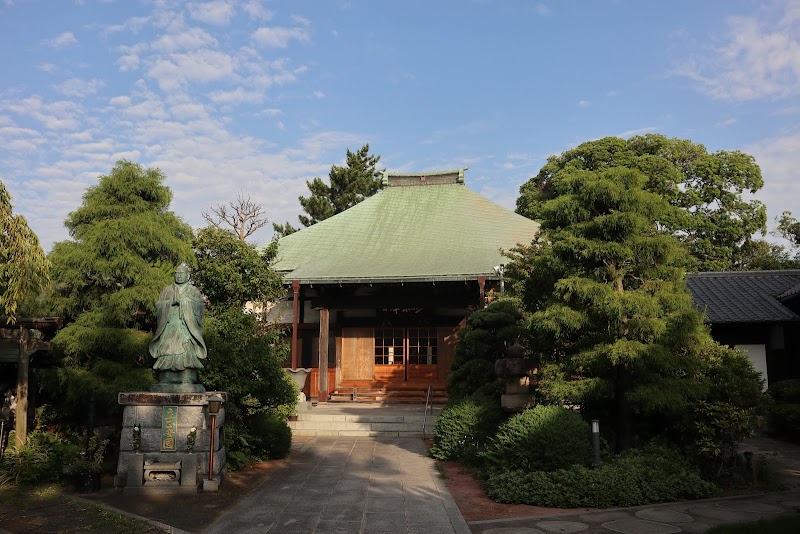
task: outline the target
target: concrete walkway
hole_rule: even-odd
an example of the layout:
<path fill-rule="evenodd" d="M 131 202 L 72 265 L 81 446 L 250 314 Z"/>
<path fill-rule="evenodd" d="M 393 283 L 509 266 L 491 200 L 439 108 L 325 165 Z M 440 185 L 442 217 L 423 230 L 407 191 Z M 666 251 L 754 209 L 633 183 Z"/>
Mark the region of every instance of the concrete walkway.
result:
<path fill-rule="evenodd" d="M 457 508 L 420 439 L 402 438 L 313 437 L 292 453 L 291 467 L 278 473 L 267 483 L 253 491 L 232 510 L 209 527 L 207 533 L 244 534 L 280 533 L 285 534 L 367 534 L 390 533 L 421 534 L 469 534 L 470 530 Z"/>
<path fill-rule="evenodd" d="M 760 495 L 644 506 L 621 509 L 593 511 L 533 517 L 470 522 L 472 534 L 546 534 L 550 533 L 621 534 L 669 534 L 682 532 L 697 533 L 705 532 L 715 526 L 724 524 L 745 523 L 774 518 L 783 515 L 797 515 L 800 508 L 800 491 Z"/>

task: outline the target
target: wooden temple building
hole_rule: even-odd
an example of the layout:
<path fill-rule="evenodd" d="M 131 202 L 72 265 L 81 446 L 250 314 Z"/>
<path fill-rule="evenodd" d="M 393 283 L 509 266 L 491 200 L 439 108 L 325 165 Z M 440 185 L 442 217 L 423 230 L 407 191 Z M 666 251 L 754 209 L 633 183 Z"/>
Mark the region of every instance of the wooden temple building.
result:
<path fill-rule="evenodd" d="M 457 330 L 471 311 L 483 306 L 489 293 L 500 289 L 505 258 L 502 252 L 522 243 L 529 244 L 539 230 L 539 224 L 494 203 L 465 187 L 464 169 L 449 171 L 414 174 L 384 174 L 382 190 L 346 211 L 280 239 L 274 267 L 283 277 L 289 292 L 289 300 L 278 305 L 270 315 L 279 322 L 291 326 L 291 368 L 312 368 L 306 393 L 321 400 L 424 401 L 428 388 L 442 396 L 454 351 Z"/>

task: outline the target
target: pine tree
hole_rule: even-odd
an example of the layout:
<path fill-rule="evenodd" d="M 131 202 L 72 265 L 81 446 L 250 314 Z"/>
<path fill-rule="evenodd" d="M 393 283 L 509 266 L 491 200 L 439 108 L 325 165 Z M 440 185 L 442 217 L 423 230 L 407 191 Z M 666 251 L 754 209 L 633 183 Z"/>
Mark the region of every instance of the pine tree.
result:
<path fill-rule="evenodd" d="M 114 408 L 118 391 L 146 389 L 153 378 L 147 348 L 155 320 L 155 303 L 161 289 L 171 282 L 173 269 L 182 262 L 193 263 L 192 229 L 168 209 L 173 194 L 164 184 L 165 176 L 158 169 L 147 169 L 128 161 L 119 161 L 109 175 L 101 176 L 98 184 L 89 188 L 84 195 L 82 205 L 64 221 L 73 239 L 56 243 L 49 257 L 53 265 L 53 308 L 69 324 L 54 337 L 55 349 L 63 357 L 55 376 L 49 376 L 60 388 L 63 403 L 79 410 L 91 400 L 96 400 L 98 408 Z"/>
<path fill-rule="evenodd" d="M 664 221 L 675 217 L 675 209 L 662 196 L 645 190 L 646 177 L 638 171 L 618 167 L 596 171 L 580 171 L 552 184 L 552 198 L 541 205 L 542 235 L 533 245 L 518 250 L 519 255 L 509 270 L 531 314 L 531 348 L 543 364 L 539 393 L 547 402 L 580 405 L 583 411 L 614 414 L 618 449 L 630 447 L 635 415 L 652 418 L 676 416 L 687 410 L 693 400 L 702 394 L 703 386 L 696 378 L 702 366 L 695 348 L 697 340 L 707 338 L 701 314 L 692 308 L 690 296 L 684 289 L 684 268 L 689 258 L 684 248 L 664 227 Z"/>
<path fill-rule="evenodd" d="M 381 185 L 381 171 L 376 169 L 380 156 L 369 155 L 369 144 L 365 144 L 358 152 L 347 151 L 345 166 L 332 165 L 327 183 L 319 178 L 306 182 L 310 192 L 308 197 L 298 197 L 305 214 L 299 215 L 300 223 L 305 227 L 318 223 L 357 204 L 377 192 Z M 288 223 L 284 225 L 273 223 L 273 227 L 279 238 L 298 230 Z"/>

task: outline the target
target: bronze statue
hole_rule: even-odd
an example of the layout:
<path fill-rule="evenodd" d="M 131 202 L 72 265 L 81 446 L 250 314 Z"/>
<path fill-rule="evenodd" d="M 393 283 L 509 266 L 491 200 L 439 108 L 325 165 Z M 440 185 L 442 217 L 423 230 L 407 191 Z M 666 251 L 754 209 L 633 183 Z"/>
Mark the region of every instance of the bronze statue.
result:
<path fill-rule="evenodd" d="M 159 384 L 152 389 L 163 391 L 168 390 L 170 385 L 184 385 L 195 384 L 197 377 L 197 369 L 203 368 L 201 361 L 207 357 L 206 346 L 202 336 L 202 326 L 204 311 L 203 297 L 200 291 L 189 282 L 190 274 L 187 264 L 181 264 L 176 270 L 174 276 L 174 284 L 168 286 L 163 289 L 156 304 L 157 328 L 149 347 L 150 354 L 157 360 L 152 367 L 159 372 Z M 200 391 L 205 390 L 199 385 Z"/>

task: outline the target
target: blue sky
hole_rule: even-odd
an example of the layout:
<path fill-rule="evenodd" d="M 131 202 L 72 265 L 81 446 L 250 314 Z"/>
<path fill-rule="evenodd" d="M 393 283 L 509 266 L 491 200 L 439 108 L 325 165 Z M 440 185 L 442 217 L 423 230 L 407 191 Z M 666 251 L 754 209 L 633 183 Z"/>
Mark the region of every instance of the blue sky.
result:
<path fill-rule="evenodd" d="M 342 164 L 346 150 L 368 143 L 389 171 L 409 172 L 467 167 L 467 186 L 512 210 L 520 187 L 549 157 L 590 139 L 653 132 L 700 142 L 710 150 L 741 150 L 756 157 L 767 185 L 755 196 L 768 206 L 770 222 L 785 209 L 798 216 L 800 141 L 800 2 L 599 0 L 591 1 L 386 1 L 364 0 L 272 1 L 0 0 L 0 178 L 12 193 L 15 212 L 24 215 L 47 249 L 68 236 L 62 220 L 81 204 L 81 195 L 121 157 L 162 169 L 174 193 L 173 210 L 195 228 L 205 225 L 201 215 L 212 203 L 234 201 L 239 191 L 263 205 L 272 221 L 297 223 L 298 196 L 307 192 L 304 180 L 326 176 L 332 164 Z M 271 228 L 253 236 L 262 243 L 272 238 Z"/>

